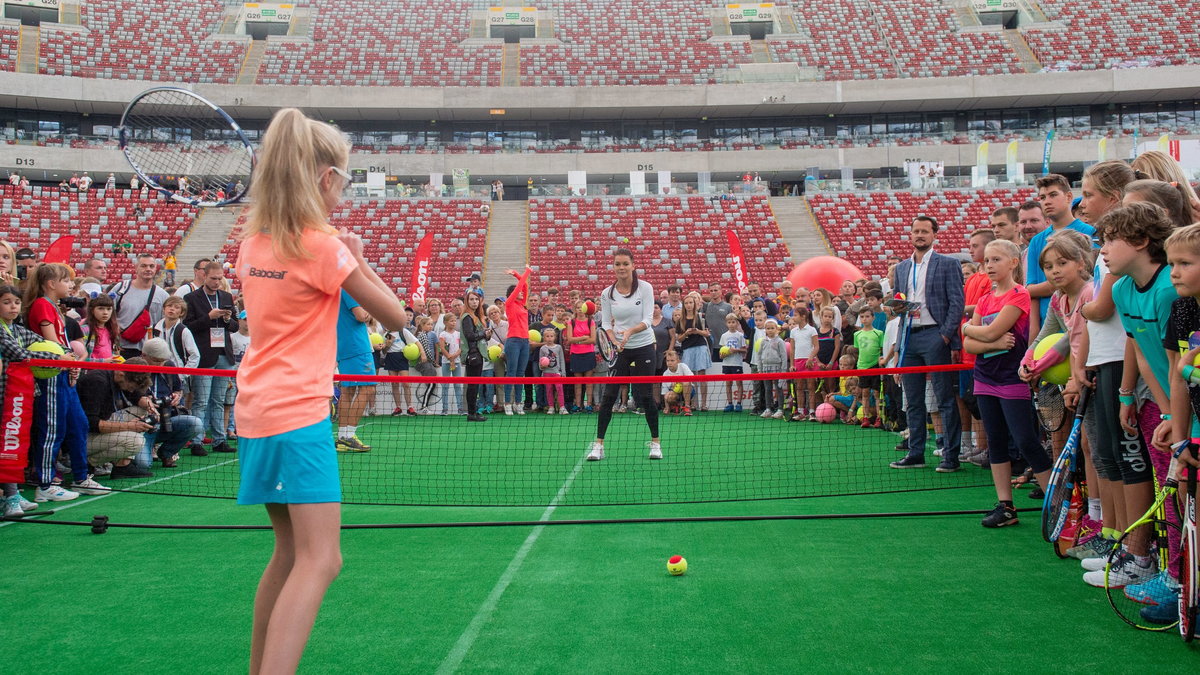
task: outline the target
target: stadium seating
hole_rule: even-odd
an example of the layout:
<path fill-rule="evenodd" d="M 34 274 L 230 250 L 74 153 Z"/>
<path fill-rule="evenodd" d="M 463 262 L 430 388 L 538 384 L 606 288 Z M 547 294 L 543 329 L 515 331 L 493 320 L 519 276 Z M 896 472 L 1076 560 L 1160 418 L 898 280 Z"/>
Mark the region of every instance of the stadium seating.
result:
<path fill-rule="evenodd" d="M 885 2 L 871 3 L 882 29 L 887 36 L 901 75 L 907 77 L 939 77 L 1024 72 L 1018 59 L 1001 34 L 996 32 L 961 32 L 952 8 L 947 4 L 925 0 L 889 0 Z"/>
<path fill-rule="evenodd" d="M 717 281 L 730 288 L 733 282 L 726 233 L 731 228 L 739 234 L 751 279 L 771 284 L 786 275 L 790 257 L 766 198 L 758 196 L 731 200 L 711 200 L 706 197 L 541 198 L 530 200 L 529 262 L 534 271 L 533 280 L 541 288 L 552 285 L 596 294 L 613 281 L 607 270 L 607 258 L 615 248 L 625 247 L 633 251 L 640 275 L 658 290 L 672 284 L 685 284 L 690 288 Z"/>
<path fill-rule="evenodd" d="M 58 189 L 36 187 L 25 189 L 4 185 L 0 193 L 0 237 L 16 248 L 27 246 L 37 251 L 43 250 L 53 241 L 64 235 L 75 236 L 75 247 L 71 263 L 78 266 L 95 255 L 109 261 L 109 280 L 115 280 L 133 273 L 135 254 L 148 253 L 160 259 L 176 248 L 197 215 L 196 210 L 170 200 L 151 190 L 145 197 L 130 190 L 93 190 L 86 193 L 76 193 Z M 131 243 L 132 248 L 119 253 L 113 252 L 113 245 Z M 139 219 L 134 210 L 140 205 L 145 213 Z"/>
<path fill-rule="evenodd" d="M 16 26 L 4 25 L 0 27 L 0 71 L 15 71 L 17 62 L 19 39 L 19 30 Z"/>
<path fill-rule="evenodd" d="M 688 0 L 660 0 L 650 3 L 627 0 L 571 0 L 567 2 L 540 2 L 541 7 L 555 9 L 555 29 L 561 45 L 531 45 L 522 47 L 521 71 L 523 84 L 534 86 L 654 85 L 707 84 L 716 82 L 717 71 L 753 61 L 749 45 L 744 42 L 710 43 L 711 24 L 699 3 Z"/>
<path fill-rule="evenodd" d="M 973 191 L 847 193 L 819 194 L 808 198 L 817 220 L 837 255 L 852 262 L 868 276 L 887 275 L 887 257 L 912 252 L 908 240 L 908 231 L 914 217 L 921 214 L 935 217 L 941 225 L 935 249 L 942 253 L 966 251 L 968 232 L 988 224 L 992 210 L 1004 206 L 1015 206 L 1034 197 L 1033 189 L 1002 189 Z"/>
<path fill-rule="evenodd" d="M 425 232 L 432 232 L 434 236 L 430 269 L 429 295 L 445 300 L 454 295 L 461 295 L 466 286 L 465 279 L 473 272 L 482 272 L 487 248 L 488 216 L 481 214 L 481 207 L 486 201 L 466 199 L 442 200 L 375 200 L 347 202 L 338 207 L 329 219 L 335 227 L 349 227 L 364 239 L 364 256 L 375 264 L 375 270 L 381 278 L 399 292 L 408 293 L 411 280 L 413 254 Z M 228 243 L 221 253 L 227 262 L 236 263 L 238 243 Z"/>
<path fill-rule="evenodd" d="M 495 86 L 500 84 L 501 48 L 495 44 L 462 47 L 458 44 L 469 36 L 469 11 L 477 4 L 466 0 L 441 0 L 435 4 L 404 2 L 352 2 L 344 0 L 313 0 L 309 5 L 313 16 L 312 43 L 276 42 L 269 44 L 259 71 L 258 83 L 277 85 L 443 86 Z"/>
<path fill-rule="evenodd" d="M 796 62 L 802 67 L 820 68 L 824 80 L 837 80 L 894 78 L 898 76 L 896 65 L 888 49 L 886 37 L 872 13 L 870 0 L 841 0 L 837 2 L 822 2 L 792 3 L 799 28 L 811 35 L 811 41 L 779 39 L 768 42 L 775 60 L 782 62 Z"/>
<path fill-rule="evenodd" d="M 1066 30 L 1024 29 L 1022 34 L 1046 70 L 1089 70 L 1124 67 L 1144 67 L 1150 65 L 1172 65 L 1197 62 L 1200 57 L 1200 36 L 1197 32 L 1195 8 L 1187 3 L 1138 0 L 1110 3 L 1093 0 L 1070 1 L 1064 0 L 1043 0 L 1039 3 L 1049 19 L 1060 22 Z"/>
<path fill-rule="evenodd" d="M 90 0 L 80 3 L 81 23 L 88 32 L 57 30 L 43 24 L 40 34 L 39 70 L 44 74 L 134 80 L 181 81 L 226 84 L 235 82 L 246 51 L 244 43 L 210 39 L 222 19 L 223 3 L 218 0 L 160 0 L 150 3 L 127 0 Z"/>

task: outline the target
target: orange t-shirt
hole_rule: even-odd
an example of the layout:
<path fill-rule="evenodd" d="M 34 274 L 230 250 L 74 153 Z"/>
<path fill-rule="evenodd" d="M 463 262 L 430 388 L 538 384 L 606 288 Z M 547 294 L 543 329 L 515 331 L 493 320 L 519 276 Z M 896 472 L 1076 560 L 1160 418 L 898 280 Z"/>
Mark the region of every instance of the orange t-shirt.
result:
<path fill-rule="evenodd" d="M 310 258 L 282 261 L 276 258 L 271 237 L 259 233 L 241 243 L 236 271 L 241 281 L 246 311 L 253 338 L 237 371 L 238 403 L 235 412 L 239 435 L 253 439 L 280 434 L 316 424 L 328 416 L 336 359 L 336 328 L 341 284 L 358 266 L 351 253 L 331 232 L 308 229 L 303 236 L 303 247 L 311 254 Z"/>

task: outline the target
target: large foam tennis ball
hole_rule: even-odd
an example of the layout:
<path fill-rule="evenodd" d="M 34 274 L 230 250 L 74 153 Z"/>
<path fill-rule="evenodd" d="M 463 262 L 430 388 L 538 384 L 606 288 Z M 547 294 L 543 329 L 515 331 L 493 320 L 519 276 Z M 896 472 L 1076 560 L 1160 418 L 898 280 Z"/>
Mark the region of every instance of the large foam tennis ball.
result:
<path fill-rule="evenodd" d="M 678 383 L 676 384 L 675 384 L 673 388 L 674 392 L 679 394 L 683 393 L 684 388 L 682 384 Z"/>
<path fill-rule="evenodd" d="M 550 358 L 545 356 L 540 358 L 539 363 L 540 368 L 545 369 L 550 366 Z"/>
<path fill-rule="evenodd" d="M 678 554 L 669 558 L 667 562 L 667 569 L 670 574 L 674 576 L 683 575 L 687 569 L 687 560 Z"/>
<path fill-rule="evenodd" d="M 412 362 L 419 360 L 420 356 L 420 347 L 415 343 L 408 344 L 402 349 L 402 353 L 405 358 Z"/>
<path fill-rule="evenodd" d="M 1200 346 L 1200 330 L 1194 332 L 1189 336 L 1188 345 L 1189 349 L 1194 349 Z M 1197 354 L 1192 365 L 1195 366 L 1200 366 L 1200 354 Z"/>
<path fill-rule="evenodd" d="M 809 259 L 796 266 L 787 276 L 787 280 L 791 282 L 795 290 L 804 287 L 811 289 L 824 288 L 836 293 L 844 281 L 855 281 L 866 276 L 849 261 L 833 256 L 818 256 Z"/>
<path fill-rule="evenodd" d="M 43 340 L 34 343 L 28 346 L 28 351 L 53 354 L 61 356 L 65 354 L 61 345 L 51 341 Z M 47 367 L 31 367 L 31 371 L 36 378 L 41 379 L 47 379 L 55 377 L 61 372 L 61 368 Z"/>
<path fill-rule="evenodd" d="M 763 338 L 760 338 L 754 342 L 754 351 L 756 352 L 760 351 L 763 342 Z"/>
<path fill-rule="evenodd" d="M 1066 359 L 1044 371 L 1041 376 L 1045 382 L 1057 385 L 1066 385 L 1071 373 L 1070 355 Z M 1058 342 L 1066 337 L 1064 333 L 1056 333 L 1048 336 L 1038 343 L 1034 350 L 1034 359 L 1040 359 L 1048 353 Z"/>
<path fill-rule="evenodd" d="M 730 346 L 722 346 L 719 351 L 721 358 L 727 358 L 732 352 Z"/>
<path fill-rule="evenodd" d="M 370 343 L 373 347 L 377 347 L 381 346 L 385 343 L 385 339 L 383 335 L 373 332 L 369 334 L 369 339 Z"/>
<path fill-rule="evenodd" d="M 593 301 L 588 300 L 580 303 L 579 308 L 579 312 L 586 315 L 591 315 L 595 313 L 596 307 Z"/>
<path fill-rule="evenodd" d="M 529 337 L 528 339 L 532 342 L 542 342 L 542 337 L 541 332 L 535 329 L 531 329 L 529 332 Z"/>
<path fill-rule="evenodd" d="M 491 345 L 488 349 L 488 356 L 491 361 L 494 362 L 499 360 L 503 354 L 503 349 L 498 345 Z"/>

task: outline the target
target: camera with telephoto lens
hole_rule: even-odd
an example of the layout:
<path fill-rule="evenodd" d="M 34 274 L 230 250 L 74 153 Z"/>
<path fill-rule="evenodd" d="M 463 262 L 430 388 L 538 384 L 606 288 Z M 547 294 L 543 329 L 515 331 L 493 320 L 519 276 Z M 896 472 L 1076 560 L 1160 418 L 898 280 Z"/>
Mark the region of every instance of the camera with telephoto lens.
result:
<path fill-rule="evenodd" d="M 171 404 L 170 398 L 162 397 L 150 397 L 159 414 L 154 422 L 146 421 L 157 430 L 160 422 L 163 431 L 168 433 L 172 431 L 172 418 L 181 412 Z M 146 418 L 154 418 L 151 414 Z"/>
<path fill-rule="evenodd" d="M 87 304 L 87 299 L 71 296 L 67 296 L 59 299 L 59 304 L 65 309 L 72 309 L 81 310 L 85 308 Z"/>

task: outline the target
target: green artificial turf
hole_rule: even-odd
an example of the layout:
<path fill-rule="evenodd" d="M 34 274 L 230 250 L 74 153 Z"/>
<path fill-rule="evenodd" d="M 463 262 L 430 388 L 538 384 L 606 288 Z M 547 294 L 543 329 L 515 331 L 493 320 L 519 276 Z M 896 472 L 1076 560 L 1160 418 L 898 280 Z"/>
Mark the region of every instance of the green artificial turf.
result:
<path fill-rule="evenodd" d="M 1039 536 L 1037 513 L 1028 513 L 1019 526 L 987 531 L 977 515 L 858 519 L 346 530 L 341 541 L 346 565 L 327 595 L 302 664 L 301 672 L 434 672 L 447 663 L 446 672 L 970 672 L 1110 672 L 1116 655 L 1138 654 L 1167 673 L 1196 668 L 1197 648 L 1182 644 L 1176 633 L 1146 634 L 1125 626 L 1109 609 L 1103 591 L 1083 585 L 1077 561 L 1058 560 Z M 235 673 L 246 671 L 253 591 L 273 545 L 270 531 L 210 531 L 113 528 L 99 536 L 80 526 L 0 524 L 0 543 L 12 564 L 0 583 L 10 614 L 0 631 L 0 660 L 6 671 Z M 975 488 L 794 500 L 619 506 L 529 507 L 407 507 L 348 505 L 343 510 L 346 523 L 412 523 L 930 511 L 989 508 L 995 499 L 989 488 Z M 218 500 L 124 493 L 61 504 L 49 519 L 87 521 L 101 513 L 115 523 L 266 524 L 265 510 Z M 494 429 L 548 428 L 561 420 L 489 421 L 489 438 L 503 438 Z M 682 577 L 668 576 L 664 562 L 673 553 L 687 557 L 690 570 Z M 575 480 L 594 469 L 626 466 L 615 449 L 602 464 L 582 464 Z M 453 441 L 466 423 L 429 419 Z M 578 463 L 556 465 L 559 489 Z M 178 473 L 204 465 L 185 456 Z M 665 469 L 683 447 L 649 470 Z M 908 480 L 934 480 L 930 468 Z M 1018 507 L 1036 504 L 1019 491 Z"/>

